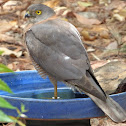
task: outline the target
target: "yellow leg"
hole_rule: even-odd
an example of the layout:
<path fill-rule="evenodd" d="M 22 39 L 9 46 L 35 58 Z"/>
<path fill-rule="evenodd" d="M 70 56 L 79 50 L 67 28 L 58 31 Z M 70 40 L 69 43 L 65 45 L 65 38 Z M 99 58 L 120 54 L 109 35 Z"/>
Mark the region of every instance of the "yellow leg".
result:
<path fill-rule="evenodd" d="M 57 82 L 53 77 L 49 76 L 49 78 L 51 82 L 54 86 L 54 99 L 55 99 L 59 98 L 57 96 Z"/>
<path fill-rule="evenodd" d="M 57 99 L 57 83 L 55 83 L 54 86 L 54 99 Z"/>

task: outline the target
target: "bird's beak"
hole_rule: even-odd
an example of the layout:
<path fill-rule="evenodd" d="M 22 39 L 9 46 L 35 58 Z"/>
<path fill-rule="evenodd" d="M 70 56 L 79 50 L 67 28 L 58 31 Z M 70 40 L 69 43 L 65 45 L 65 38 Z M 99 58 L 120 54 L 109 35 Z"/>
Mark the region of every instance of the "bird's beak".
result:
<path fill-rule="evenodd" d="M 31 16 L 28 11 L 27 13 L 26 11 L 25 18 L 29 18 Z"/>

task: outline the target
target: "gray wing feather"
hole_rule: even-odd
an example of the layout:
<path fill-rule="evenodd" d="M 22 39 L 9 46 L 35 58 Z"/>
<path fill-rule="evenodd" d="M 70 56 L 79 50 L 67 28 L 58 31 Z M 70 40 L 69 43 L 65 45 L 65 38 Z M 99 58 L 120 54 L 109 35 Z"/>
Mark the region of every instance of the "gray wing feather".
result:
<path fill-rule="evenodd" d="M 97 82 L 98 81 L 93 80 L 92 77 L 93 75 L 87 55 L 87 54 L 80 38 L 80 36 L 75 27 L 67 22 L 60 20 L 52 20 L 42 24 L 37 24 L 32 27 L 26 34 L 26 43 L 31 56 L 38 65 L 51 76 L 55 78 L 60 81 L 65 81 L 71 83 L 69 84 L 74 84 L 75 88 L 77 85 L 77 88 L 81 88 L 91 94 L 101 99 L 105 100 L 105 96 L 103 91 Z M 87 88 L 87 85 L 84 80 L 89 78 L 90 82 L 88 85 L 92 88 Z M 88 71 L 92 76 L 88 75 L 87 72 Z M 94 89 L 96 89 L 95 93 Z"/>
<path fill-rule="evenodd" d="M 31 30 L 26 33 L 26 43 L 30 54 L 33 59 L 38 65 L 42 67 L 42 69 L 48 73 L 50 75 L 54 77 L 58 80 L 65 80 L 69 79 L 69 80 L 74 78 L 76 79 L 81 78 L 82 74 L 77 68 L 72 66 L 71 61 L 72 60 L 65 60 L 62 58 L 66 56 L 64 54 L 60 52 L 60 53 L 55 50 L 54 51 L 51 47 L 44 44 L 37 39 L 35 37 L 32 31 Z"/>

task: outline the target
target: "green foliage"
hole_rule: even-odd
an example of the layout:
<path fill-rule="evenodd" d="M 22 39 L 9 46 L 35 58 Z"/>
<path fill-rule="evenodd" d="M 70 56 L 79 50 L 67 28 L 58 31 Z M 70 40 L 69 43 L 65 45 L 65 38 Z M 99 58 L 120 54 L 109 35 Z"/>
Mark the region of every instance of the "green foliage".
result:
<path fill-rule="evenodd" d="M 14 71 L 10 69 L 3 64 L 0 64 L 0 70 L 1 74 L 3 72 L 12 72 Z"/>
<path fill-rule="evenodd" d="M 12 93 L 12 91 L 11 90 L 6 83 L 0 79 L 0 90 L 7 91 L 5 92 Z"/>
<path fill-rule="evenodd" d="M 15 109 L 17 108 L 13 106 L 3 98 L 1 96 L 0 98 L 0 107 L 2 108 Z M 0 111 L 0 122 L 13 122 L 13 120 L 1 110 Z M 0 79 L 0 90 L 5 91 L 9 93 L 12 93 L 11 89 L 10 89 L 6 83 Z M 5 66 L 6 65 L 1 64 L 0 65 L 0 72 L 14 72 Z M 4 51 L 0 51 L 0 56 L 3 52 Z"/>
<path fill-rule="evenodd" d="M 26 115 L 22 114 L 28 111 L 26 110 L 24 104 L 21 104 L 21 110 L 20 110 L 17 108 L 13 106 L 7 101 L 3 98 L 1 96 L 0 99 L 0 108 L 15 109 L 17 111 L 18 115 L 19 116 L 15 118 L 15 117 L 10 116 L 6 115 L 3 111 L 0 110 L 0 122 L 13 122 L 17 123 L 21 126 L 25 126 L 22 122 L 18 120 L 20 117 L 26 117 Z M 2 90 L 6 91 L 10 93 L 12 93 L 11 89 L 8 87 L 6 83 L 1 80 L 0 81 L 0 90 Z"/>
<path fill-rule="evenodd" d="M 25 105 L 23 104 L 21 104 L 21 109 L 19 109 L 21 110 L 17 109 L 18 116 L 17 119 L 19 119 L 21 117 L 28 117 L 24 114 L 22 113 L 24 113 L 28 111 L 28 110 L 25 109 Z"/>
<path fill-rule="evenodd" d="M 3 55 L 1 54 L 5 51 L 0 51 L 0 55 Z"/>
<path fill-rule="evenodd" d="M 7 101 L 3 98 L 1 96 L 0 98 L 0 108 L 15 109 L 17 111 L 18 115 L 18 117 L 17 118 L 10 116 L 6 115 L 1 109 L 0 112 L 0 122 L 13 122 L 17 123 L 21 126 L 25 126 L 22 122 L 18 120 L 22 115 L 25 116 L 23 113 L 28 111 L 24 109 L 26 108 L 25 107 L 22 103 L 21 106 L 21 111 L 17 108 L 12 105 Z M 4 81 L 0 79 L 0 90 L 5 91 L 9 93 L 13 93 L 9 87 Z M 3 64 L 0 64 L 0 71 L 1 73 L 6 72 L 12 72 L 14 71 L 10 69 Z M 3 52 L 4 51 L 0 51 L 0 56 Z"/>
<path fill-rule="evenodd" d="M 21 104 L 21 113 L 24 113 L 28 111 L 27 109 L 26 111 L 24 104 Z"/>
<path fill-rule="evenodd" d="M 13 122 L 13 120 L 7 115 L 2 111 L 0 109 L 0 122 Z"/>
<path fill-rule="evenodd" d="M 8 102 L 4 99 L 5 98 L 0 97 L 0 107 L 5 108 L 11 109 L 15 109 L 17 108 L 13 106 Z"/>

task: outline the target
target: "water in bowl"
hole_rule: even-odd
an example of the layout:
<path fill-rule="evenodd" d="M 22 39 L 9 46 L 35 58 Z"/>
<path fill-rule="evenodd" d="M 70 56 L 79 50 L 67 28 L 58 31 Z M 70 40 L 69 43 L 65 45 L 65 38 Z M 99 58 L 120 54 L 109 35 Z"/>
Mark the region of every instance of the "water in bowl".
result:
<path fill-rule="evenodd" d="M 37 89 L 33 90 L 27 90 L 19 92 L 17 92 L 13 94 L 9 94 L 9 96 L 15 97 L 28 98 L 43 99 L 53 99 L 54 95 L 54 88 L 48 88 L 46 89 L 41 89 L 35 90 Z M 58 88 L 58 99 L 72 99 L 76 97 L 74 92 L 73 92 L 71 88 L 66 87 L 64 88 Z"/>

